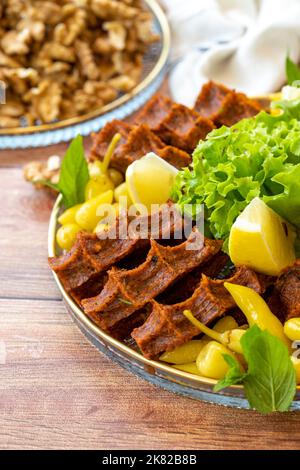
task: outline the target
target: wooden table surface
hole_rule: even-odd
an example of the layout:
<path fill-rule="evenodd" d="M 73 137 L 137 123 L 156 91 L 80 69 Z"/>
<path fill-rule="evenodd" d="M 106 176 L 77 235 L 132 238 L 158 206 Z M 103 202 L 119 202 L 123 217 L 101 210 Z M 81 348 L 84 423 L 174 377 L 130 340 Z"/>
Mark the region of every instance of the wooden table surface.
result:
<path fill-rule="evenodd" d="M 172 394 L 147 383 L 113 363 L 95 349 L 80 332 L 66 312 L 47 264 L 47 227 L 53 200 L 43 192 L 34 190 L 22 177 L 22 164 L 36 158 L 45 158 L 53 154 L 64 154 L 65 144 L 43 149 L 20 151 L 0 151 L 1 216 L 0 259 L 0 448 L 9 449 L 92 449 L 229 449 L 268 448 L 293 449 L 300 448 L 300 413 L 275 414 L 265 417 L 251 411 L 242 411 L 199 402 Z"/>

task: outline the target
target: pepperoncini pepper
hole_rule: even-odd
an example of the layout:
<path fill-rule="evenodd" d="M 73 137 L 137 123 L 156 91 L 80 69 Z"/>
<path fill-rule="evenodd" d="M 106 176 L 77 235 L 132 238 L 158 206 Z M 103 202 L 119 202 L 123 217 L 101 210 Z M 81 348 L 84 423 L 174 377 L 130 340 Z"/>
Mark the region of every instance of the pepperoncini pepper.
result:
<path fill-rule="evenodd" d="M 234 318 L 232 316 L 228 315 L 227 316 L 220 318 L 212 328 L 214 330 L 220 333 L 224 333 L 226 331 L 236 329 L 238 328 L 238 324 Z"/>
<path fill-rule="evenodd" d="M 56 234 L 56 239 L 58 244 L 61 248 L 66 250 L 70 250 L 74 243 L 76 239 L 77 233 L 83 229 L 77 224 L 75 223 L 69 223 L 64 225 L 59 228 Z"/>
<path fill-rule="evenodd" d="M 81 206 L 81 204 L 77 204 L 77 205 L 71 207 L 65 210 L 58 218 L 58 222 L 62 225 L 76 223 L 75 218 L 77 211 Z"/>
<path fill-rule="evenodd" d="M 206 344 L 212 341 L 206 334 L 201 339 L 197 340 L 191 340 L 184 344 L 178 347 L 171 351 L 165 352 L 160 356 L 160 360 L 166 362 L 175 364 L 171 367 L 187 372 L 198 375 L 201 375 L 195 361 L 199 355 L 200 352 Z M 238 327 L 238 324 L 232 316 L 225 316 L 219 320 L 213 327 L 216 332 L 223 333 L 228 330 L 234 329 Z M 209 350 L 210 351 L 216 348 L 210 347 Z"/>
<path fill-rule="evenodd" d="M 204 346 L 208 341 L 203 339 L 198 340 L 191 340 L 184 344 L 178 347 L 171 351 L 164 352 L 160 357 L 160 361 L 171 363 L 178 365 L 188 364 L 195 361 L 199 353 Z"/>
<path fill-rule="evenodd" d="M 257 292 L 250 288 L 243 286 L 225 282 L 224 286 L 230 293 L 238 306 L 242 311 L 246 317 L 250 327 L 256 325 L 263 330 L 267 330 L 272 334 L 277 337 L 290 349 L 290 342 L 286 336 L 285 337 L 283 326 L 277 317 L 273 314 L 264 300 Z"/>
<path fill-rule="evenodd" d="M 218 331 L 209 328 L 195 318 L 190 310 L 186 310 L 182 313 L 191 321 L 191 323 L 195 326 L 206 335 L 237 353 L 242 354 L 242 350 L 240 342 L 241 338 L 245 332 L 245 330 L 239 329 L 237 328 L 220 333 Z"/>
<path fill-rule="evenodd" d="M 214 379 L 220 379 L 224 378 L 229 369 L 229 366 L 225 360 L 224 355 L 226 354 L 234 357 L 233 353 L 226 347 L 218 342 L 214 341 L 209 341 L 200 352 L 197 358 L 196 363 L 198 369 L 201 375 Z"/>
<path fill-rule="evenodd" d="M 190 373 L 191 374 L 197 375 L 201 375 L 199 370 L 196 364 L 196 362 L 192 362 L 183 364 L 175 365 L 171 366 L 175 369 Z"/>
<path fill-rule="evenodd" d="M 113 136 L 113 137 L 109 145 L 102 162 L 97 161 L 89 165 L 90 178 L 86 186 L 85 191 L 85 200 L 88 201 L 96 197 L 109 190 L 114 190 L 115 186 L 114 181 L 112 181 L 111 174 L 115 180 L 120 181 L 120 177 L 116 174 L 120 172 L 113 171 L 108 168 L 116 147 L 122 136 L 118 133 Z"/>
<path fill-rule="evenodd" d="M 300 318 L 295 317 L 290 319 L 285 322 L 284 327 L 284 332 L 285 334 L 290 340 L 295 341 L 300 340 Z"/>

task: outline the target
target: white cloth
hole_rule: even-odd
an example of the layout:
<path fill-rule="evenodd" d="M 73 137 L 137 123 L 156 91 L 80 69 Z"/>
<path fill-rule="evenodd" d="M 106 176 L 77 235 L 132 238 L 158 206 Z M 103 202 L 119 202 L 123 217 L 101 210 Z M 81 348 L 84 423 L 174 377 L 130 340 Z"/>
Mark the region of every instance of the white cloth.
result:
<path fill-rule="evenodd" d="M 170 75 L 170 88 L 174 100 L 190 106 L 192 105 L 203 83 L 210 79 L 217 81 L 253 96 L 276 91 L 282 86 L 285 80 L 285 58 L 288 52 L 294 61 L 299 62 L 300 58 L 300 0 L 161 0 L 166 9 L 172 31 L 172 59 L 173 64 Z"/>

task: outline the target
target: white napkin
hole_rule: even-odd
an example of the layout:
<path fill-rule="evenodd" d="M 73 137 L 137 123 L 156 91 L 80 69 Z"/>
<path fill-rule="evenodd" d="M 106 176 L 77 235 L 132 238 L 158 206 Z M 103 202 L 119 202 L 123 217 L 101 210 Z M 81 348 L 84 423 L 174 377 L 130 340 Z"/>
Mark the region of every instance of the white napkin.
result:
<path fill-rule="evenodd" d="M 210 79 L 217 81 L 253 96 L 276 91 L 282 86 L 285 80 L 285 58 L 288 52 L 294 61 L 299 62 L 300 58 L 300 0 L 161 0 L 166 8 L 172 31 L 173 42 L 172 59 L 173 66 L 170 75 L 170 86 L 173 99 L 187 105 L 192 105 L 203 83 Z"/>

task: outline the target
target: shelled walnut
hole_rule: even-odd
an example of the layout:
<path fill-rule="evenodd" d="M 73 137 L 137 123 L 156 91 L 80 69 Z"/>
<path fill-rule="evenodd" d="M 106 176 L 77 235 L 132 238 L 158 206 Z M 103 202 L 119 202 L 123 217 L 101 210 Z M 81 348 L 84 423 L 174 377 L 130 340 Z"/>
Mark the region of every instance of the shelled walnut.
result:
<path fill-rule="evenodd" d="M 23 169 L 23 173 L 25 180 L 33 184 L 38 189 L 45 188 L 50 186 L 45 186 L 45 182 L 54 184 L 58 183 L 59 177 L 61 160 L 59 156 L 55 155 L 49 157 L 47 161 L 33 161 L 26 164 Z M 50 189 L 55 193 L 57 193 L 57 191 Z"/>
<path fill-rule="evenodd" d="M 152 14 L 144 9 L 143 0 L 2 0 L 0 7 L 0 80 L 5 83 L 7 106 L 0 105 L 0 128 L 11 127 L 44 123 L 70 118 L 98 108 L 112 101 L 122 93 L 130 91 L 139 81 L 142 73 L 142 59 L 149 45 L 160 38 L 152 30 Z"/>

